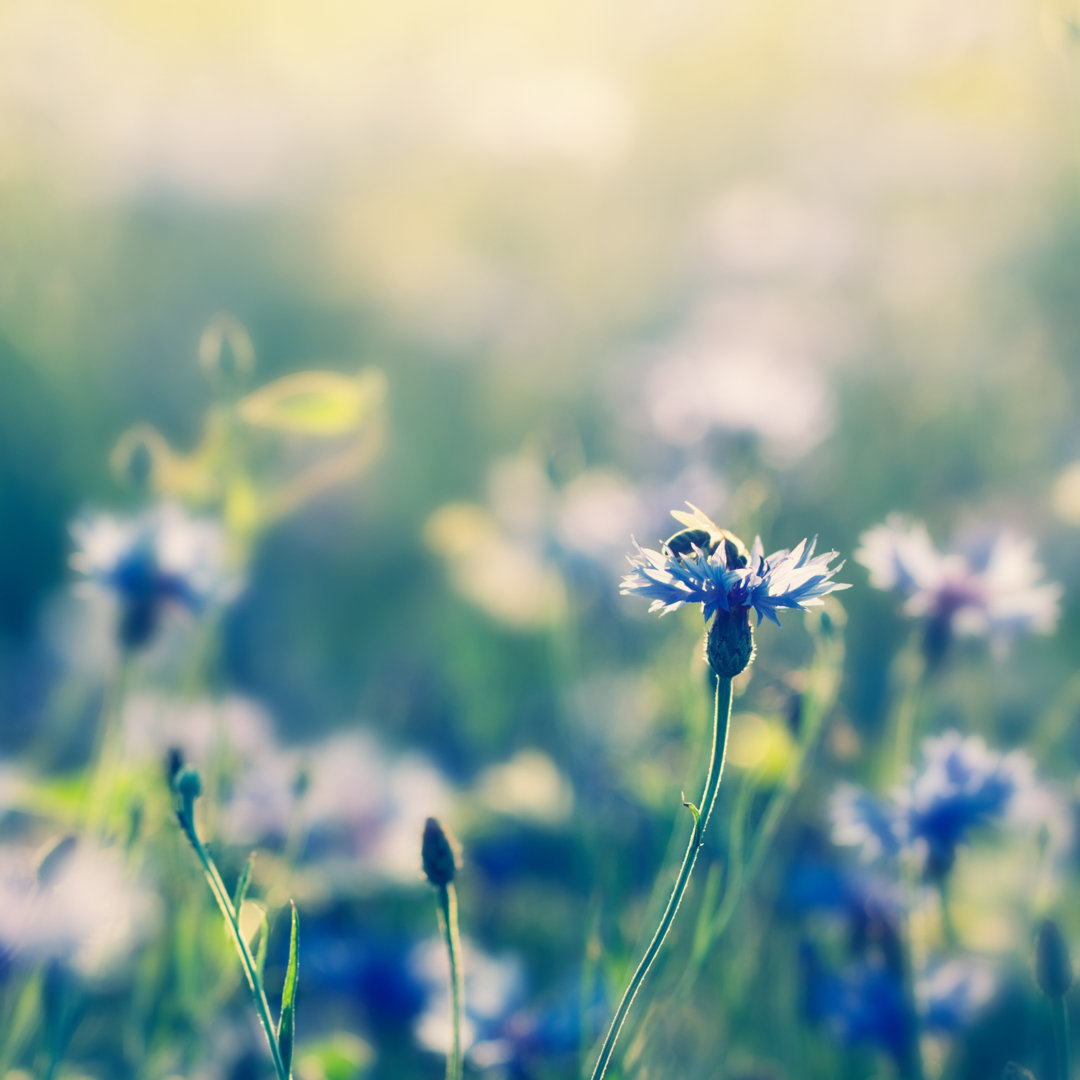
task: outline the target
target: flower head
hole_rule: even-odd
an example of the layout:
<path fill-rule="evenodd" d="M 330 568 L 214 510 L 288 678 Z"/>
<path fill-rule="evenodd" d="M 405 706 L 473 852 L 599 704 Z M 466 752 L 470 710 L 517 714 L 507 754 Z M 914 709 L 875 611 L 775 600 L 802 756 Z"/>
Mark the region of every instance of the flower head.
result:
<path fill-rule="evenodd" d="M 0 848 L 0 957 L 31 966 L 46 961 L 56 961 L 85 976 L 104 974 L 128 955 L 135 944 L 150 932 L 158 917 L 158 905 L 152 893 L 129 874 L 119 851 L 80 844 L 69 838 L 60 841 L 43 857 L 21 846 Z"/>
<path fill-rule="evenodd" d="M 1035 560 L 1033 543 L 1005 533 L 997 535 L 992 542 L 966 554 L 942 554 L 934 547 L 924 524 L 895 515 L 864 533 L 855 558 L 870 571 L 870 583 L 878 588 L 895 591 L 907 597 L 905 612 L 938 627 L 941 634 L 981 635 L 999 639 L 1024 631 L 1050 633 L 1057 622 L 1061 585 L 1041 582 L 1043 567 Z"/>
<path fill-rule="evenodd" d="M 70 528 L 77 547 L 70 564 L 92 582 L 114 594 L 120 606 L 118 635 L 125 648 L 137 648 L 151 641 L 166 606 L 179 607 L 197 615 L 214 600 L 226 598 L 233 586 L 225 565 L 224 537 L 219 527 L 210 521 L 191 518 L 175 504 L 164 504 L 131 521 L 100 513 L 77 520 Z"/>
<path fill-rule="evenodd" d="M 719 612 L 756 611 L 759 623 L 764 616 L 779 625 L 778 612 L 782 609 L 804 609 L 820 604 L 827 593 L 850 587 L 831 579 L 843 564 L 829 568 L 836 551 L 814 556 L 816 538 L 766 556 L 759 536 L 748 551 L 737 537 L 716 525 L 701 511 L 691 505 L 691 513 L 673 511 L 673 516 L 685 527 L 662 545 L 660 551 L 637 546 L 637 554 L 629 556 L 633 570 L 622 579 L 621 593 L 639 595 L 652 600 L 650 610 L 665 614 L 687 603 L 701 603 L 706 623 Z"/>
<path fill-rule="evenodd" d="M 853 785 L 843 785 L 830 802 L 835 843 L 860 847 L 867 859 L 910 852 L 920 859 L 928 875 L 942 875 L 951 869 L 957 850 L 980 827 L 1011 818 L 1025 817 L 1032 808 L 1041 813 L 1047 807 L 1037 794 L 1033 762 L 1019 751 L 1003 755 L 990 750 L 981 737 L 952 731 L 923 741 L 924 766 L 885 803 Z"/>

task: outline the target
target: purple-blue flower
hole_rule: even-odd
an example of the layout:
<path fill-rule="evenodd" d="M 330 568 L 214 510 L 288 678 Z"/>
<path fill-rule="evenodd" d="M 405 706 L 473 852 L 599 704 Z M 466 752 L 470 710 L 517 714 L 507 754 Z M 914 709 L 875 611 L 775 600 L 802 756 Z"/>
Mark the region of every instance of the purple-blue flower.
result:
<path fill-rule="evenodd" d="M 1057 622 L 1061 585 L 1042 582 L 1043 568 L 1035 559 L 1033 543 L 1004 532 L 995 536 L 992 541 L 966 553 L 941 554 L 934 546 L 923 522 L 910 522 L 899 514 L 891 514 L 886 521 L 865 532 L 854 558 L 869 570 L 871 584 L 877 588 L 898 592 L 907 598 L 904 610 L 909 615 L 925 619 L 955 633 L 1003 638 L 1024 631 L 1050 633 Z"/>
<path fill-rule="evenodd" d="M 230 598 L 236 585 L 227 569 L 224 538 L 221 528 L 211 521 L 191 517 L 174 504 L 161 505 L 131 521 L 100 513 L 83 517 L 72 524 L 71 531 L 77 547 L 71 559 L 71 566 L 116 597 L 120 611 L 119 638 L 125 647 L 134 648 L 147 644 L 157 629 L 163 609 L 171 605 L 199 615 L 212 601 Z"/>
<path fill-rule="evenodd" d="M 672 515 L 686 528 L 656 550 L 636 546 L 638 554 L 629 556 L 633 571 L 622 578 L 621 591 L 624 595 L 639 595 L 651 600 L 650 610 L 665 614 L 687 603 L 701 603 L 706 623 L 719 611 L 755 610 L 759 623 L 764 616 L 779 625 L 778 612 L 782 609 L 805 609 L 822 603 L 824 595 L 850 586 L 831 580 L 843 564 L 830 568 L 829 563 L 838 555 L 834 551 L 814 556 L 816 539 L 765 556 L 759 536 L 748 553 L 735 536 L 721 529 L 701 511 L 691 505 L 692 514 L 673 510 Z"/>
<path fill-rule="evenodd" d="M 989 749 L 982 737 L 951 731 L 923 741 L 924 765 L 885 803 L 852 784 L 840 787 L 831 800 L 834 842 L 859 847 L 866 859 L 909 852 L 919 857 L 928 873 L 941 875 L 951 869 L 957 849 L 980 827 L 1013 818 L 1046 816 L 1053 808 L 1038 791 L 1032 760 L 1018 750 L 1003 755 Z"/>

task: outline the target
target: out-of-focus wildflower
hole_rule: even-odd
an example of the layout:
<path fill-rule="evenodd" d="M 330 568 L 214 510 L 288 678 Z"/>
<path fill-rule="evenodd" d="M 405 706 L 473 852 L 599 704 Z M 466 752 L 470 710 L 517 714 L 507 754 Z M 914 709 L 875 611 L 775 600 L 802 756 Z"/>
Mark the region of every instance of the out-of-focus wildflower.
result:
<path fill-rule="evenodd" d="M 114 594 L 119 606 L 118 635 L 121 645 L 130 650 L 147 645 L 153 637 L 166 607 L 180 608 L 198 616 L 212 603 L 229 599 L 235 590 L 235 581 L 226 568 L 224 533 L 214 522 L 190 517 L 176 504 L 166 503 L 131 520 L 102 513 L 88 515 L 73 522 L 71 530 L 77 546 L 71 558 L 72 566 L 90 581 Z"/>
<path fill-rule="evenodd" d="M 128 873 L 117 850 L 90 847 L 72 840 L 62 841 L 43 857 L 21 846 L 0 849 L 0 955 L 16 963 L 32 965 L 48 961 L 58 962 L 87 977 L 105 974 L 128 956 L 132 948 L 154 928 L 158 909 L 155 896 Z"/>
<path fill-rule="evenodd" d="M 988 1003 L 998 984 L 989 965 L 974 958 L 953 957 L 930 964 L 925 973 L 916 982 L 916 997 L 921 1008 L 925 1028 L 928 1032 L 949 1035 L 959 1034 L 971 1023 L 980 1009 Z"/>
<path fill-rule="evenodd" d="M 814 838 L 804 839 L 786 868 L 778 903 L 785 912 L 794 915 L 816 912 L 835 914 L 853 925 L 875 916 L 894 916 L 899 912 L 901 905 L 898 887 L 890 877 L 872 871 L 868 868 L 843 865 L 836 857 L 834 848 L 830 859 L 825 852 L 815 850 Z"/>
<path fill-rule="evenodd" d="M 184 760 L 203 769 L 208 768 L 214 756 L 219 754 L 246 764 L 272 752 L 275 746 L 273 730 L 268 717 L 251 701 L 233 695 L 220 701 L 201 700 L 187 701 L 138 692 L 129 698 L 124 705 L 123 727 L 126 756 L 137 761 L 162 761 L 170 751 L 178 751 Z"/>
<path fill-rule="evenodd" d="M 417 839 L 429 814 L 443 815 L 449 808 L 450 786 L 434 765 L 418 755 L 390 756 L 372 735 L 358 731 L 334 737 L 306 750 L 276 748 L 256 757 L 236 780 L 223 811 L 223 829 L 230 840 L 239 844 L 279 845 L 297 829 L 304 838 L 302 857 L 328 866 L 340 864 L 354 874 L 375 875 L 404 883 L 421 881 Z"/>
<path fill-rule="evenodd" d="M 464 942 L 462 963 L 465 974 L 465 1015 L 462 1027 L 462 1040 L 467 1060 L 478 1069 L 509 1064 L 513 1057 L 513 1045 L 507 1030 L 507 1022 L 525 1003 L 525 980 L 522 964 L 516 956 L 491 957 L 468 942 Z M 416 1038 L 425 1048 L 441 1054 L 446 1052 L 451 1042 L 448 963 L 445 948 L 440 940 L 434 939 L 416 947 L 410 959 L 410 967 L 428 988 L 428 1007 L 417 1019 L 415 1029 Z"/>
<path fill-rule="evenodd" d="M 451 503 L 437 509 L 425 525 L 425 543 L 446 562 L 456 589 L 498 621 L 522 628 L 541 626 L 563 615 L 570 598 L 607 597 L 611 576 L 624 566 L 625 537 L 637 530 L 660 526 L 675 493 L 689 493 L 696 500 L 721 503 L 729 496 L 715 472 L 700 462 L 687 464 L 671 481 L 634 483 L 612 468 L 588 467 L 560 485 L 538 452 L 527 450 L 495 463 L 489 471 L 485 504 Z"/>
<path fill-rule="evenodd" d="M 643 378 L 645 407 L 654 430 L 671 445 L 695 445 L 716 432 L 752 437 L 768 456 L 782 463 L 796 459 L 818 444 L 832 428 L 834 408 L 823 357 L 837 348 L 836 334 L 815 317 L 794 315 L 791 294 L 755 290 L 730 301 L 706 302 L 676 339 L 662 346 L 656 362 Z"/>
<path fill-rule="evenodd" d="M 540 1062 L 548 1070 L 562 1059 L 568 1067 L 579 1051 L 583 1034 L 589 1040 L 599 1034 L 608 1007 L 599 978 L 583 995 L 580 978 L 567 979 L 541 1000 L 526 1004 L 524 971 L 519 960 L 514 956 L 490 957 L 466 941 L 464 955 L 466 1014 L 462 1032 L 468 1062 L 475 1070 L 495 1070 L 499 1076 L 522 1078 L 536 1075 Z M 415 947 L 409 967 L 426 988 L 427 1004 L 415 1025 L 416 1038 L 422 1046 L 441 1055 L 450 1044 L 449 1008 L 445 950 L 435 940 Z"/>
<path fill-rule="evenodd" d="M 1062 586 L 1042 581 L 1043 567 L 1035 560 L 1033 543 L 1002 532 L 992 542 L 966 554 L 941 554 L 932 543 L 925 525 L 892 513 L 887 520 L 864 533 L 854 558 L 869 570 L 871 585 L 906 596 L 905 613 L 927 621 L 931 658 L 938 658 L 953 634 L 986 636 L 999 641 L 1024 631 L 1051 633 L 1057 623 Z"/>
<path fill-rule="evenodd" d="M 958 849 L 978 827 L 1009 819 L 1035 819 L 1053 811 L 1037 790 L 1033 762 L 1019 750 L 1003 755 L 989 749 L 982 737 L 951 731 L 923 741 L 924 765 L 888 802 L 881 802 L 855 786 L 845 785 L 832 798 L 833 838 L 838 844 L 859 846 L 867 859 L 904 852 L 915 854 L 929 876 L 939 876 L 951 870 Z"/>
<path fill-rule="evenodd" d="M 914 1022 L 922 1033 L 947 1037 L 961 1034 L 991 997 L 995 983 L 989 968 L 975 961 L 953 959 L 931 965 L 915 987 L 917 1017 L 911 1017 L 906 1009 L 900 970 L 876 956 L 862 958 L 834 971 L 823 962 L 812 945 L 804 944 L 801 953 L 804 1007 L 808 1020 L 825 1028 L 842 1045 L 872 1045 L 888 1053 L 902 1068 L 913 1046 L 911 1028 Z"/>
<path fill-rule="evenodd" d="M 831 580 L 843 564 L 829 567 L 837 552 L 814 555 L 816 541 L 803 540 L 793 549 L 780 549 L 766 557 L 758 536 L 749 552 L 733 535 L 715 525 L 705 514 L 691 505 L 692 514 L 673 510 L 673 516 L 686 527 L 656 550 L 637 547 L 637 554 L 629 557 L 633 570 L 623 578 L 621 592 L 651 598 L 650 610 L 665 614 L 687 603 L 702 603 L 706 623 L 718 612 L 755 611 L 760 622 L 763 616 L 778 624 L 780 609 L 804 609 L 821 604 L 825 595 L 850 586 Z"/>

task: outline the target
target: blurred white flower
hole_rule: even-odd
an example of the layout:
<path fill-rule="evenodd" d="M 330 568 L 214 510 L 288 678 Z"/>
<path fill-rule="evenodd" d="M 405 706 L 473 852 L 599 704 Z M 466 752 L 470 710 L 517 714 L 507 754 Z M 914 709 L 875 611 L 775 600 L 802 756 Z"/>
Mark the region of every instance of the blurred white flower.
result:
<path fill-rule="evenodd" d="M 799 456 L 818 444 L 833 426 L 833 403 L 821 354 L 829 342 L 815 342 L 805 326 L 792 327 L 792 314 L 769 303 L 741 308 L 725 302 L 703 308 L 683 334 L 663 348 L 642 381 L 643 402 L 654 429 L 663 439 L 676 446 L 693 446 L 714 432 L 747 433 L 760 438 L 767 452 L 785 461 Z"/>
<path fill-rule="evenodd" d="M 521 961 L 513 955 L 490 956 L 467 940 L 462 943 L 465 1012 L 462 1025 L 462 1043 L 467 1057 L 476 1068 L 484 1068 L 504 1063 L 511 1057 L 513 1048 L 504 1036 L 505 1021 L 525 1004 L 525 973 Z M 409 959 L 410 969 L 427 988 L 429 995 L 427 1007 L 417 1020 L 414 1031 L 418 1042 L 427 1049 L 440 1054 L 446 1053 L 451 1046 L 452 1032 L 450 1017 L 450 978 L 449 963 L 444 942 L 438 937 L 417 945 Z"/>
<path fill-rule="evenodd" d="M 66 839 L 41 861 L 27 847 L 0 848 L 0 951 L 17 962 L 32 964 L 58 960 L 84 976 L 102 975 L 124 960 L 138 943 L 152 932 L 160 912 L 157 897 L 130 874 L 119 851 L 112 849 L 95 848 Z"/>
<path fill-rule="evenodd" d="M 346 867 L 350 873 L 407 883 L 420 883 L 420 838 L 426 817 L 445 815 L 450 807 L 452 787 L 435 766 L 418 754 L 393 756 L 368 732 L 351 731 L 325 740 L 311 747 L 280 749 L 254 757 L 232 785 L 223 808 L 223 833 L 235 844 L 280 843 L 292 835 L 305 835 L 302 858 L 325 867 Z"/>
<path fill-rule="evenodd" d="M 204 770 L 216 754 L 221 753 L 246 763 L 275 750 L 275 739 L 271 723 L 263 711 L 251 701 L 233 695 L 218 702 L 203 699 L 190 701 L 142 692 L 133 695 L 125 702 L 122 723 L 126 756 L 136 760 L 163 760 L 170 750 L 180 750 L 185 762 Z"/>

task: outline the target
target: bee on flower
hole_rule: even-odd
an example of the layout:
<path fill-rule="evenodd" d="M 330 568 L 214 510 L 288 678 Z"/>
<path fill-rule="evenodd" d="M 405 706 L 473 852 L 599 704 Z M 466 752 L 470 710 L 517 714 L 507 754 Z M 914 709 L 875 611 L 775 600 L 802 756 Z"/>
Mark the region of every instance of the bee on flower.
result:
<path fill-rule="evenodd" d="M 829 565 L 837 556 L 835 550 L 815 556 L 816 540 L 803 540 L 792 549 L 780 549 L 766 556 L 759 536 L 749 550 L 735 534 L 721 528 L 690 503 L 690 513 L 674 510 L 671 515 L 684 527 L 655 550 L 635 544 L 637 552 L 629 557 L 633 570 L 622 579 L 622 594 L 644 596 L 652 601 L 650 610 L 665 614 L 689 603 L 700 603 L 709 629 L 706 649 L 711 667 L 724 678 L 740 673 L 749 663 L 753 654 L 753 637 L 747 615 L 753 609 L 759 624 L 764 617 L 779 625 L 779 611 L 787 609 L 806 609 L 822 604 L 825 595 L 850 587 L 832 579 L 844 564 Z"/>

